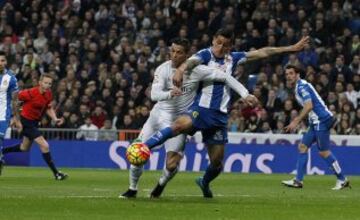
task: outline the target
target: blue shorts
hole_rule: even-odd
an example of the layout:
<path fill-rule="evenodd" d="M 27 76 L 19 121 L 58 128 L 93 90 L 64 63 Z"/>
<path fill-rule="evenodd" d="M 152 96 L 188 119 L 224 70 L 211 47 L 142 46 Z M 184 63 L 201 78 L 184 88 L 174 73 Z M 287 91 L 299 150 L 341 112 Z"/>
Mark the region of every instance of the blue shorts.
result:
<path fill-rule="evenodd" d="M 8 130 L 9 125 L 9 121 L 7 120 L 3 121 L 0 121 L 0 138 L 4 138 L 7 128 Z"/>
<path fill-rule="evenodd" d="M 314 125 L 310 125 L 307 132 L 303 135 L 302 142 L 302 143 L 308 147 L 312 147 L 311 146 L 315 141 L 317 144 L 317 148 L 318 146 L 319 151 L 325 151 L 330 149 L 330 130 L 336 121 L 337 120 L 332 117 L 319 124 Z"/>
<path fill-rule="evenodd" d="M 191 106 L 185 114 L 191 117 L 193 125 L 193 129 L 190 135 L 193 135 L 197 131 L 201 131 L 203 138 L 203 143 L 208 144 L 226 144 L 228 141 L 227 131 L 227 127 L 228 115 L 217 110 L 210 109 L 197 106 Z"/>
<path fill-rule="evenodd" d="M 27 119 L 23 117 L 21 117 L 21 122 L 23 126 L 22 136 L 24 136 L 30 139 L 31 141 L 37 138 L 38 137 L 42 136 L 41 132 L 38 130 L 38 126 L 39 122 L 37 121 Z"/>

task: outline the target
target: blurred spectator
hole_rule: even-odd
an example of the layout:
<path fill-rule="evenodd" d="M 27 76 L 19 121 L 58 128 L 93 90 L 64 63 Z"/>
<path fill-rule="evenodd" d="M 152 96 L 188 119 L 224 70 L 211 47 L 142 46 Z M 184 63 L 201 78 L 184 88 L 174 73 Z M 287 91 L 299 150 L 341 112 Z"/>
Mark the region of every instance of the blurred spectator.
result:
<path fill-rule="evenodd" d="M 112 141 L 117 140 L 117 132 L 112 125 L 111 120 L 107 119 L 104 121 L 104 125 L 99 131 L 99 135 L 98 140 L 103 140 Z"/>
<path fill-rule="evenodd" d="M 79 128 L 79 130 L 76 135 L 76 138 L 81 140 L 94 141 L 98 140 L 98 128 L 96 125 L 92 124 L 90 116 L 87 116 L 85 119 L 85 124 L 81 125 Z"/>
<path fill-rule="evenodd" d="M 102 128 L 104 125 L 104 123 L 106 119 L 106 115 L 103 110 L 101 106 L 96 106 L 94 111 L 92 115 L 91 114 L 91 119 L 92 123 L 98 127 L 98 128 Z"/>
<path fill-rule="evenodd" d="M 192 43 L 191 49 L 192 53 L 211 45 L 211 40 L 215 31 L 222 27 L 233 29 L 235 34 L 234 49 L 241 51 L 253 50 L 265 46 L 285 46 L 293 44 L 303 35 L 311 35 L 312 43 L 298 54 L 289 54 L 238 66 L 235 77 L 246 85 L 248 75 L 258 79 L 252 92 L 261 100 L 261 108 L 265 109 L 267 115 L 265 120 L 261 118 L 260 109 L 253 109 L 230 106 L 238 112 L 231 116 L 229 130 L 259 132 L 267 130 L 267 122 L 274 133 L 282 133 L 280 120 L 286 126 L 291 118 L 292 110 L 297 108 L 293 91 L 287 87 L 284 77 L 283 64 L 295 64 L 304 69 L 306 79 L 310 81 L 338 118 L 348 107 L 346 103 L 351 102 L 348 125 L 355 130 L 357 117 L 353 116 L 359 107 L 360 74 L 359 61 L 360 44 L 358 28 L 352 24 L 358 18 L 359 12 L 358 1 L 304 1 L 253 1 L 186 1 L 182 0 L 170 1 L 119 1 L 115 0 L 99 1 L 53 1 L 37 0 L 32 3 L 20 4 L 16 1 L 8 1 L 0 11 L 0 47 L 8 56 L 8 65 L 15 73 L 21 88 L 32 87 L 42 73 L 47 72 L 56 76 L 57 80 L 54 91 L 57 109 L 68 120 L 64 127 L 74 127 L 85 122 L 85 117 L 91 113 L 92 120 L 98 127 L 103 127 L 105 118 L 111 119 L 112 125 L 119 129 L 140 129 L 153 105 L 148 95 L 155 68 L 162 62 L 169 58 L 168 47 L 172 38 L 177 36 L 188 37 Z M 49 122 L 41 126 L 52 126 Z"/>

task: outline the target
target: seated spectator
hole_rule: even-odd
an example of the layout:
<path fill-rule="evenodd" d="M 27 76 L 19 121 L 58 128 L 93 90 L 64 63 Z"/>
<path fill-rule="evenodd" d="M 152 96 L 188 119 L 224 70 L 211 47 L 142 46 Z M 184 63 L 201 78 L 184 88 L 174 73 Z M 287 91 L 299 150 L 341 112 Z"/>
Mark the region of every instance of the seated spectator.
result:
<path fill-rule="evenodd" d="M 104 125 L 99 131 L 98 141 L 99 140 L 114 141 L 118 139 L 118 135 L 116 130 L 112 125 L 111 120 L 107 119 L 104 121 Z"/>
<path fill-rule="evenodd" d="M 90 116 L 87 116 L 85 119 L 85 124 L 81 125 L 79 128 L 79 130 L 76 135 L 76 138 L 81 140 L 94 141 L 98 140 L 98 128 L 96 125 L 92 124 Z"/>

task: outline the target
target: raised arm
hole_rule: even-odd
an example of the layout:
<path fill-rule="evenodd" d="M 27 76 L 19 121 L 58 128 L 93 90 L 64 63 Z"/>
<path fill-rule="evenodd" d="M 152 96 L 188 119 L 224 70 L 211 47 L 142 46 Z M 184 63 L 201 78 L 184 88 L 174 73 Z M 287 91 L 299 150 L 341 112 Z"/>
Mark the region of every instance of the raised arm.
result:
<path fill-rule="evenodd" d="M 266 47 L 256 50 L 247 52 L 247 60 L 250 61 L 265 58 L 274 55 L 289 52 L 295 52 L 299 51 L 303 49 L 305 45 L 309 43 L 309 39 L 310 39 L 307 35 L 306 37 L 302 37 L 300 41 L 293 45 L 281 47 Z"/>

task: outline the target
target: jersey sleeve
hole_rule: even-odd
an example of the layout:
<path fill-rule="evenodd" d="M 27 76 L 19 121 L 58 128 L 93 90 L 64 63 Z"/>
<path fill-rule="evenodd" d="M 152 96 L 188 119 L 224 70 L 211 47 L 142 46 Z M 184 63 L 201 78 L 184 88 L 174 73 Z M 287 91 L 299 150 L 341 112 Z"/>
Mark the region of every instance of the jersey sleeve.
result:
<path fill-rule="evenodd" d="M 195 68 L 194 68 L 192 72 L 195 73 L 190 75 L 192 79 L 199 81 L 210 81 L 225 82 L 226 77 L 226 73 L 218 69 L 204 65 L 200 65 Z"/>
<path fill-rule="evenodd" d="M 16 77 L 15 76 L 11 76 L 9 84 L 9 88 L 8 88 L 10 92 L 11 93 L 16 92 L 20 91 L 19 90 Z"/>
<path fill-rule="evenodd" d="M 155 72 L 154 75 L 154 79 L 152 84 L 151 93 L 151 99 L 154 101 L 160 101 L 170 99 L 171 97 L 170 91 L 166 91 L 165 84 L 166 86 L 166 75 L 164 71 L 163 72 L 164 68 L 158 67 Z"/>
<path fill-rule="evenodd" d="M 301 85 L 300 87 L 299 85 L 297 92 L 300 97 L 303 101 L 304 102 L 311 101 L 310 89 L 309 88 L 307 85 Z"/>
<path fill-rule="evenodd" d="M 232 52 L 231 54 L 233 58 L 233 60 L 236 66 L 237 65 L 238 65 L 245 62 L 247 60 L 246 56 L 247 56 L 246 52 Z"/>
<path fill-rule="evenodd" d="M 31 91 L 28 89 L 24 89 L 26 90 L 21 90 L 18 95 L 18 99 L 21 101 L 27 101 L 31 99 L 32 95 L 31 96 Z"/>
<path fill-rule="evenodd" d="M 208 64 L 211 59 L 211 54 L 209 50 L 210 49 L 205 49 L 198 51 L 198 52 L 189 58 L 190 59 L 199 59 L 201 62 L 201 64 Z"/>

